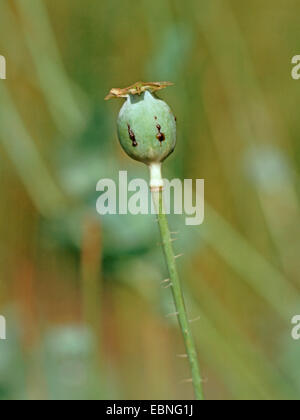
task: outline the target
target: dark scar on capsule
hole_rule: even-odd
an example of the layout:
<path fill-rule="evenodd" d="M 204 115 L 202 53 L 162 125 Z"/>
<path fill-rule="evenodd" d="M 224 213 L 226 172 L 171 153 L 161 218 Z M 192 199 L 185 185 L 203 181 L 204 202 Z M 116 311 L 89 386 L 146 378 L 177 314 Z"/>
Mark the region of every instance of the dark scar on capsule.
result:
<path fill-rule="evenodd" d="M 177 117 L 175 115 L 174 120 L 175 118 L 175 122 L 177 122 Z"/>
<path fill-rule="evenodd" d="M 156 115 L 155 117 L 154 117 L 156 121 L 158 119 Z"/>
<path fill-rule="evenodd" d="M 128 126 L 128 133 L 130 138 L 132 142 L 132 146 L 135 147 L 139 146 L 138 145 L 138 144 L 136 140 L 135 135 L 131 128 L 129 124 L 127 124 Z"/>
<path fill-rule="evenodd" d="M 161 142 L 163 142 L 165 140 L 165 136 L 161 131 L 161 127 L 159 124 L 156 126 L 158 130 L 158 135 L 155 137 Z"/>

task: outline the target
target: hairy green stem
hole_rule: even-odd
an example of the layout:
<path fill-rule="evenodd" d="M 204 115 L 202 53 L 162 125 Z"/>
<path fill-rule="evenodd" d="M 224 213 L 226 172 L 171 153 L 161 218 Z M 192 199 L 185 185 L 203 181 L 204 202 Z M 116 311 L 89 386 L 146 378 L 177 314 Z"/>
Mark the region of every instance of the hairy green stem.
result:
<path fill-rule="evenodd" d="M 176 261 L 173 249 L 171 236 L 167 218 L 163 206 L 163 195 L 162 188 L 152 188 L 152 195 L 154 204 L 156 208 L 159 226 L 162 240 L 162 244 L 167 265 L 168 268 L 172 291 L 176 309 L 176 314 L 178 318 L 181 330 L 183 335 L 185 346 L 191 369 L 196 400 L 204 400 L 204 396 L 202 386 L 202 381 L 198 361 L 196 349 L 190 326 L 190 323 L 188 319 L 182 290 L 176 264 Z"/>

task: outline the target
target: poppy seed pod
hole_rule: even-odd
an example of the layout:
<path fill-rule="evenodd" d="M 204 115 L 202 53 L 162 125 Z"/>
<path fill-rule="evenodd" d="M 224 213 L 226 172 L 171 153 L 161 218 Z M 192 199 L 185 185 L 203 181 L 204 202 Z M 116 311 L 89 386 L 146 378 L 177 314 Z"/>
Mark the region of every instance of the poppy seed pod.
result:
<path fill-rule="evenodd" d="M 174 116 L 168 105 L 163 101 L 157 98 L 150 92 L 147 91 L 139 95 L 129 95 L 120 112 L 117 123 L 119 140 L 125 152 L 131 157 L 136 160 L 147 164 L 163 162 L 174 150 L 176 142 L 176 124 Z"/>
<path fill-rule="evenodd" d="M 157 178 L 161 178 L 160 171 L 160 164 L 174 151 L 176 143 L 176 119 L 169 106 L 162 100 L 156 97 L 154 92 L 172 84 L 167 82 L 153 83 L 145 83 L 139 82 L 129 88 L 121 89 L 112 89 L 106 99 L 117 97 L 126 98 L 126 101 L 120 111 L 117 123 L 118 137 L 122 147 L 127 154 L 133 159 L 144 163 L 150 166 L 151 171 Z"/>
<path fill-rule="evenodd" d="M 141 82 L 125 89 L 113 89 L 106 99 L 114 97 L 126 97 L 126 101 L 120 111 L 117 123 L 119 141 L 125 152 L 134 159 L 149 165 L 153 163 L 159 163 L 165 160 L 174 150 L 176 143 L 176 120 L 169 106 L 163 101 L 155 96 L 154 92 L 172 84 L 166 82 L 162 83 L 152 83 L 146 84 Z"/>

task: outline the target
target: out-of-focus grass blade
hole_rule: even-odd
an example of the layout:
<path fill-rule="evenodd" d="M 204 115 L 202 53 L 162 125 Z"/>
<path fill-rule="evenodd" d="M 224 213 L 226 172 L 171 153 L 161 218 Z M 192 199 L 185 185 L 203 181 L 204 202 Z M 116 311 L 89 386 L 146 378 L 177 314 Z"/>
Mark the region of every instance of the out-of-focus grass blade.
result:
<path fill-rule="evenodd" d="M 226 94 L 234 125 L 234 129 L 241 140 L 250 145 L 261 144 L 263 139 L 264 144 L 271 143 L 275 145 L 281 141 L 274 118 L 265 98 L 264 93 L 256 75 L 255 67 L 247 44 L 238 22 L 228 2 L 221 0 L 213 2 L 206 0 L 201 3 L 202 12 L 197 15 L 200 30 L 214 59 L 215 65 Z M 298 235 L 293 235 L 292 241 L 286 237 L 287 225 L 282 219 L 291 220 L 289 230 L 293 232 L 293 223 L 297 227 L 294 215 L 299 211 L 299 204 L 295 187 L 291 179 L 287 178 L 283 193 L 278 192 L 277 196 L 268 195 L 266 191 L 262 193 L 259 183 L 255 185 L 260 203 L 269 232 L 286 273 L 293 279 L 298 280 L 297 276 L 298 262 L 295 256 L 299 247 Z M 222 151 L 221 144 L 224 138 L 220 137 L 214 140 L 219 150 L 219 155 L 227 168 L 230 163 L 223 161 L 229 158 Z M 212 131 L 216 131 L 217 121 L 211 117 Z M 222 23 L 223 32 L 213 29 Z M 281 214 L 283 207 L 286 213 L 279 218 L 277 213 Z M 278 211 L 278 203 L 282 204 Z"/>
<path fill-rule="evenodd" d="M 18 2 L 15 4 L 19 11 L 23 22 L 25 39 L 35 65 L 41 89 L 44 94 L 52 115 L 58 127 L 62 133 L 67 135 L 83 127 L 85 120 L 83 109 L 80 108 L 74 96 L 74 90 L 64 68 L 53 32 L 45 4 L 38 0 L 29 0 L 26 2 Z"/>
<path fill-rule="evenodd" d="M 299 293 L 285 278 L 282 274 L 257 251 L 221 216 L 210 206 L 206 203 L 206 221 L 199 229 L 199 236 L 216 251 L 247 283 L 250 287 L 274 309 L 285 321 L 289 319 L 293 309 L 299 297 Z"/>
<path fill-rule="evenodd" d="M 285 376 L 281 374 L 277 366 L 276 367 L 259 345 L 253 343 L 249 336 L 248 331 L 246 331 L 238 324 L 238 320 L 230 314 L 226 307 L 222 303 L 218 297 L 211 291 L 206 282 L 201 281 L 201 302 L 205 302 L 206 308 L 209 308 L 214 318 L 217 322 L 215 327 L 220 334 L 225 337 L 230 338 L 230 344 L 234 350 L 233 352 L 239 354 L 244 364 L 251 373 L 255 373 L 260 379 L 260 383 L 267 382 L 270 389 L 281 397 L 285 396 L 287 398 L 292 395 L 296 394 L 296 390 L 291 385 Z M 188 295 L 190 309 L 193 314 L 198 314 L 205 311 L 200 309 L 202 305 L 196 299 L 194 291 L 192 289 Z M 199 340 L 204 339 L 201 335 L 202 333 L 201 323 L 202 317 L 195 323 L 194 327 L 199 336 Z M 189 271 L 188 267 L 184 267 L 189 278 L 192 274 Z M 213 323 L 210 316 L 206 314 L 207 318 Z"/>
<path fill-rule="evenodd" d="M 13 164 L 25 187 L 29 195 L 32 199 L 35 205 L 43 215 L 49 216 L 63 209 L 65 205 L 65 200 L 62 193 L 56 184 L 42 157 L 37 149 L 20 116 L 6 87 L 2 83 L 0 86 L 0 102 L 1 106 L 0 121 L 0 141 Z"/>

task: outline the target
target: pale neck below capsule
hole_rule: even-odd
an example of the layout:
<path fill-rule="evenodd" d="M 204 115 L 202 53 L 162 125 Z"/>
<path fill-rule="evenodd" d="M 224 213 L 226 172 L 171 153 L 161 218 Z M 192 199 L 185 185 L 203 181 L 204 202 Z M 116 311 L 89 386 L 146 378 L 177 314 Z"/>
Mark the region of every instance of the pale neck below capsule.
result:
<path fill-rule="evenodd" d="M 164 185 L 162 176 L 162 172 L 161 167 L 162 169 L 162 164 L 160 163 L 152 163 L 149 165 L 150 173 L 150 187 L 151 191 L 157 191 L 162 190 Z"/>

